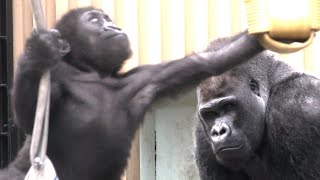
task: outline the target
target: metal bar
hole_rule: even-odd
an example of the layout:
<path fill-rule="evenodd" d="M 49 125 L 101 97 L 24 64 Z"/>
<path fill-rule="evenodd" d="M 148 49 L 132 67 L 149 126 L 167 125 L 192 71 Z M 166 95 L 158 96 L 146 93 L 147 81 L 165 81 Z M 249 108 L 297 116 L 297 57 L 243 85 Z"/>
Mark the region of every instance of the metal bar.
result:
<path fill-rule="evenodd" d="M 12 2 L 11 0 L 7 0 L 6 6 L 7 12 L 6 28 L 7 44 L 7 68 L 7 78 L 6 76 L 7 83 L 7 87 L 9 90 L 12 89 L 13 69 L 14 60 L 13 59 L 13 15 Z M 9 153 L 8 159 L 10 163 L 14 158 L 15 158 L 18 151 L 19 147 L 21 147 L 21 142 L 16 135 L 20 134 L 18 129 L 14 125 L 13 119 L 12 108 L 10 101 L 10 96 L 8 96 L 7 106 L 8 106 L 7 112 L 8 124 L 8 128 L 7 132 L 8 136 L 8 155 Z"/>
<path fill-rule="evenodd" d="M 6 56 L 9 48 L 7 44 L 7 34 L 10 33 L 6 30 L 8 23 L 8 2 L 6 1 L 1 1 L 0 4 L 0 39 L 1 46 L 0 55 L 0 147 L 0 168 L 2 168 L 6 166 L 9 162 L 8 160 L 10 155 L 8 144 L 8 110 L 9 106 L 7 105 L 8 101 L 7 78 L 7 56 Z"/>

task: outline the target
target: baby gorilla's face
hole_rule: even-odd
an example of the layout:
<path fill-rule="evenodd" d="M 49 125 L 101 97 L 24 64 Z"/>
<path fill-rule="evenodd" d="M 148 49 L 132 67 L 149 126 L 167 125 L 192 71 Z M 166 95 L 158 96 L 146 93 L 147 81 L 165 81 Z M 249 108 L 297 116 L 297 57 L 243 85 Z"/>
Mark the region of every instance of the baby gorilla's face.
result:
<path fill-rule="evenodd" d="M 80 44 L 78 44 L 82 51 L 85 51 L 86 58 L 95 69 L 99 69 L 103 71 L 110 71 L 110 69 L 117 70 L 119 69 L 124 61 L 129 58 L 131 54 L 131 50 L 129 41 L 127 35 L 119 28 L 114 24 L 107 14 L 102 11 L 98 10 L 91 10 L 82 14 L 79 19 L 77 26 L 77 32 L 75 32 Z"/>

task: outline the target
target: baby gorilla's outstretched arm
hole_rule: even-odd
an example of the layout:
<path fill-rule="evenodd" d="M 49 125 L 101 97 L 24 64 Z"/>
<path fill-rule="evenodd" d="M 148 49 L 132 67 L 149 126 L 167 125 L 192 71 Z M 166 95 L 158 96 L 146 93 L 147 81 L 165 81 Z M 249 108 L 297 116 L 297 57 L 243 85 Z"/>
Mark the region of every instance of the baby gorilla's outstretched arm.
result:
<path fill-rule="evenodd" d="M 14 77 L 14 81 L 20 83 L 15 83 L 13 87 L 13 104 L 15 108 L 16 114 L 15 112 L 16 119 L 24 119 L 27 121 L 15 121 L 18 123 L 19 127 L 23 128 L 26 132 L 30 133 L 33 126 L 33 122 L 35 113 L 39 83 L 41 77 L 45 71 L 51 68 L 60 61 L 62 56 L 67 53 L 70 49 L 68 43 L 60 38 L 60 34 L 57 30 L 47 31 L 33 32 L 30 38 L 27 40 L 24 53 L 19 59 L 16 73 Z M 59 89 L 54 81 L 52 81 L 52 100 L 56 99 L 56 94 L 58 94 Z"/>
<path fill-rule="evenodd" d="M 128 89 L 128 93 L 132 93 L 131 96 L 134 96 L 133 101 L 133 107 L 137 108 L 133 112 L 143 114 L 152 102 L 157 99 L 169 95 L 173 95 L 187 88 L 198 84 L 202 80 L 213 75 L 218 75 L 228 70 L 233 67 L 246 61 L 263 50 L 262 46 L 258 42 L 253 36 L 247 34 L 247 32 L 243 32 L 225 41 L 217 50 L 209 52 L 204 52 L 184 57 L 180 60 L 175 61 L 164 64 L 151 66 L 146 66 L 134 71 L 138 71 L 128 77 L 128 82 L 136 81 L 138 83 L 133 83 Z"/>

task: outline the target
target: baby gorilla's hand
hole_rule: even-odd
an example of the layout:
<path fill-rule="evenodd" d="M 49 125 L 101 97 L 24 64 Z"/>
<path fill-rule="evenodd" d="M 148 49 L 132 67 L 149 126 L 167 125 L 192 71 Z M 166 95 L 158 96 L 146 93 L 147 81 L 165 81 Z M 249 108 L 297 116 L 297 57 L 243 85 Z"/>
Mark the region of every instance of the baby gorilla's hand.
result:
<path fill-rule="evenodd" d="M 70 46 L 68 42 L 66 40 L 62 39 L 61 35 L 59 31 L 55 29 L 53 29 L 49 31 L 54 34 L 58 39 L 57 38 L 58 42 L 57 45 L 59 46 L 57 47 L 60 55 L 63 56 L 67 54 L 69 51 L 70 53 Z"/>
<path fill-rule="evenodd" d="M 69 43 L 65 40 L 61 38 L 61 35 L 59 31 L 53 29 L 53 30 L 48 31 L 44 30 L 37 31 L 39 32 L 34 31 L 32 32 L 31 37 L 27 40 L 26 47 L 26 55 L 31 59 L 35 61 L 50 61 L 49 65 L 50 64 L 52 63 L 54 64 L 70 51 L 70 47 Z"/>

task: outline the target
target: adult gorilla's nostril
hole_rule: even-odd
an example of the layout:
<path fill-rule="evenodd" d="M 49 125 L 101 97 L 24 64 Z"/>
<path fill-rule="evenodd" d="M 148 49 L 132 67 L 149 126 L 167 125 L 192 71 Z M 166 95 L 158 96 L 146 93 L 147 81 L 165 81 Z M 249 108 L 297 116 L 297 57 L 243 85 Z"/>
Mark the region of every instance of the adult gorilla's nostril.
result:
<path fill-rule="evenodd" d="M 212 136 L 215 137 L 219 136 L 220 135 L 219 132 L 214 130 L 212 133 Z"/>
<path fill-rule="evenodd" d="M 231 134 L 231 130 L 229 126 L 225 123 L 219 123 L 215 124 L 212 128 L 211 133 L 212 140 L 216 142 L 222 140 Z"/>
<path fill-rule="evenodd" d="M 225 134 L 227 132 L 226 128 L 222 128 L 219 133 L 221 135 Z"/>

